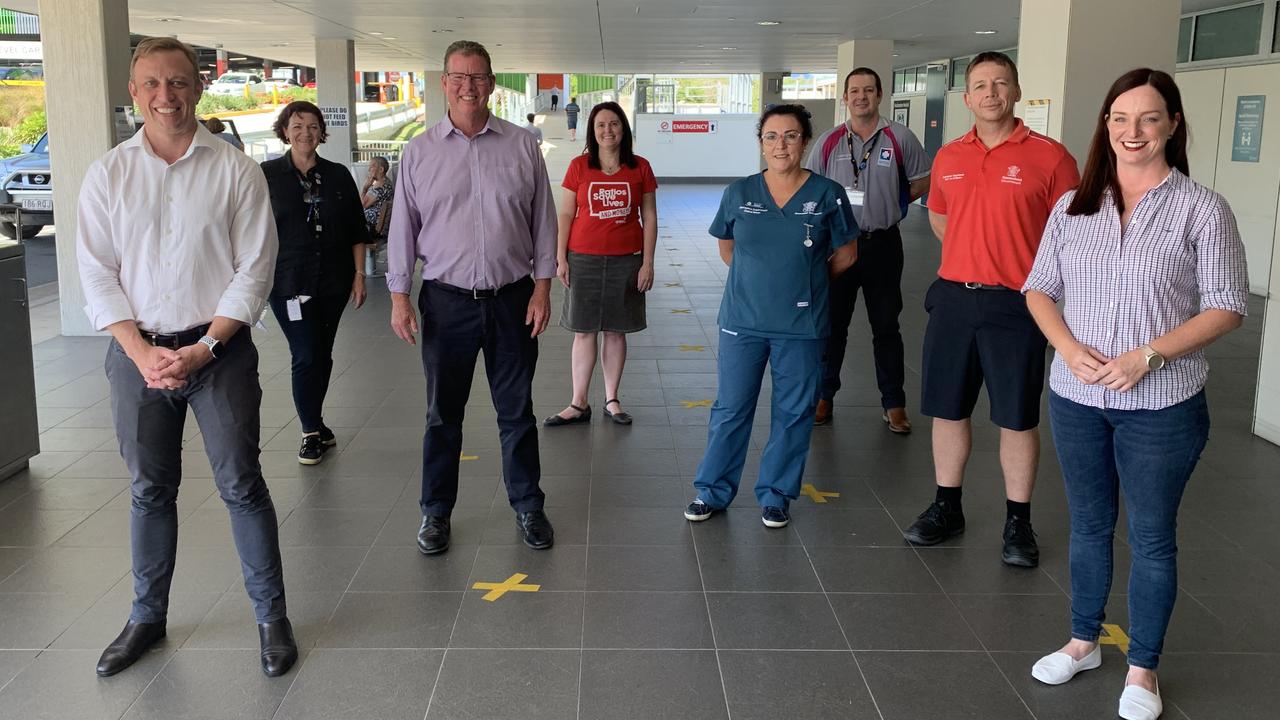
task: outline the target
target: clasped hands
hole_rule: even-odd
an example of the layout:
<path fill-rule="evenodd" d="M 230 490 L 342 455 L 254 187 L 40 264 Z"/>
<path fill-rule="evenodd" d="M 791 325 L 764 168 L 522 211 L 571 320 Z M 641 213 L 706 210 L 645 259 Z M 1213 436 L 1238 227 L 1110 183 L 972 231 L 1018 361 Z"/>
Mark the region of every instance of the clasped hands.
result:
<path fill-rule="evenodd" d="M 131 357 L 149 389 L 170 390 L 180 389 L 187 384 L 187 378 L 213 359 L 212 352 L 204 345 L 199 342 L 176 349 L 145 345 Z"/>
<path fill-rule="evenodd" d="M 1118 392 L 1126 392 L 1134 387 L 1149 371 L 1145 355 L 1140 348 L 1124 353 L 1113 359 L 1109 358 L 1088 345 L 1076 342 L 1074 346 L 1062 354 L 1067 367 L 1076 378 L 1086 385 L 1098 384 Z"/>

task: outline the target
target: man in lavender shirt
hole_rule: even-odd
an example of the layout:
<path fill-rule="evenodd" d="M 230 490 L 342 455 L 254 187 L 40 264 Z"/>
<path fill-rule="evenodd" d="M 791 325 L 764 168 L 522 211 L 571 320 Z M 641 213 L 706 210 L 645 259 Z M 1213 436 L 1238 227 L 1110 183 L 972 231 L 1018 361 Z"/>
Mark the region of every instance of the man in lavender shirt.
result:
<path fill-rule="evenodd" d="M 422 359 L 427 381 L 428 416 L 424 440 L 419 550 L 431 556 L 449 548 L 450 516 L 457 497 L 463 419 L 478 353 L 482 351 L 500 432 L 504 478 L 522 541 L 533 549 L 548 549 L 553 543 L 553 529 L 543 510 L 538 440 L 532 401 L 532 383 L 537 357 L 537 336 L 547 328 L 550 311 L 550 279 L 555 276 L 557 222 L 546 167 L 533 136 L 518 126 L 491 115 L 486 105 L 495 83 L 488 51 L 479 43 L 458 40 L 446 49 L 441 85 L 449 108 L 443 120 L 410 142 L 402 155 L 389 234 L 387 283 L 392 297 L 391 326 L 397 335 L 412 346 L 420 327 L 409 298 L 416 261 L 422 259 L 422 284 L 417 303 L 421 315 Z"/>

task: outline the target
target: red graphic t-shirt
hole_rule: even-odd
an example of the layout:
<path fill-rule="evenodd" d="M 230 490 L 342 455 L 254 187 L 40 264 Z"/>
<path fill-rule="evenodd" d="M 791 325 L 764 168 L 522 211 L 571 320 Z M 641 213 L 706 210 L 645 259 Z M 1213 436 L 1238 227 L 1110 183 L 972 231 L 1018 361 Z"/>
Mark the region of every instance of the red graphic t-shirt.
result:
<path fill-rule="evenodd" d="M 568 249 L 576 253 L 600 255 L 623 255 L 643 251 L 643 230 L 640 220 L 640 211 L 643 194 L 656 191 L 657 183 L 648 162 L 639 156 L 635 156 L 636 168 L 622 166 L 618 172 L 609 175 L 598 169 L 588 168 L 588 156 L 582 155 L 572 160 L 561 185 L 577 194 L 577 212 L 570 229 Z"/>

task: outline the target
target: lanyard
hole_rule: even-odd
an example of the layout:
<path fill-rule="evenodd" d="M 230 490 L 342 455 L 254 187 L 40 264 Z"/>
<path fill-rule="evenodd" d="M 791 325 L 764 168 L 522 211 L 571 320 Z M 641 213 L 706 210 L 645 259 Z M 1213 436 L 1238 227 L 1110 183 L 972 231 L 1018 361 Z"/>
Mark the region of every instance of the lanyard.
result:
<path fill-rule="evenodd" d="M 877 129 L 869 139 L 864 144 L 864 152 L 860 161 L 854 161 L 853 140 L 854 132 L 850 129 L 845 137 L 849 148 L 850 158 L 854 179 L 854 188 L 858 187 L 861 172 L 866 170 L 868 166 L 868 161 L 875 148 L 881 129 Z"/>
<path fill-rule="evenodd" d="M 320 194 L 321 176 L 318 172 L 313 172 L 314 180 L 309 180 L 306 175 L 294 169 L 302 189 L 302 199 L 307 209 L 305 222 L 312 225 L 317 236 L 323 230 L 319 218 L 319 204 L 323 199 Z"/>

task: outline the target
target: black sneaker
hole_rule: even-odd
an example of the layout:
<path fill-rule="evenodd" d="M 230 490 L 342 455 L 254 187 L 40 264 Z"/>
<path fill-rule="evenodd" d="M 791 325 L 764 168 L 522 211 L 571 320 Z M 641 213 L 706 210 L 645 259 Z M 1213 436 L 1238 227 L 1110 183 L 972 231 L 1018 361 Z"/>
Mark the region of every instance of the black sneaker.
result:
<path fill-rule="evenodd" d="M 325 447 L 327 449 L 336 445 L 336 440 L 334 432 L 326 426 L 322 425 L 319 434 L 322 443 Z"/>
<path fill-rule="evenodd" d="M 1038 566 L 1039 556 L 1038 547 L 1031 524 L 1028 520 L 1014 516 L 1007 519 L 1003 532 L 1002 561 L 1008 565 L 1032 568 Z"/>
<path fill-rule="evenodd" d="M 929 546 L 937 544 L 964 531 L 965 521 L 963 514 L 959 509 L 954 509 L 945 501 L 934 501 L 903 534 L 904 539 L 915 545 Z"/>
<path fill-rule="evenodd" d="M 699 499 L 695 499 L 689 504 L 684 512 L 684 516 L 687 520 L 697 522 L 705 521 L 716 511 Z"/>
<path fill-rule="evenodd" d="M 325 449 L 320 434 L 303 435 L 301 446 L 298 455 L 298 460 L 300 464 L 307 465 L 317 465 L 321 460 Z"/>
<path fill-rule="evenodd" d="M 775 506 L 767 506 L 762 509 L 762 521 L 765 526 L 771 528 L 781 528 L 786 527 L 789 522 L 789 517 L 786 509 Z"/>

